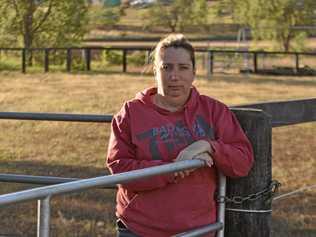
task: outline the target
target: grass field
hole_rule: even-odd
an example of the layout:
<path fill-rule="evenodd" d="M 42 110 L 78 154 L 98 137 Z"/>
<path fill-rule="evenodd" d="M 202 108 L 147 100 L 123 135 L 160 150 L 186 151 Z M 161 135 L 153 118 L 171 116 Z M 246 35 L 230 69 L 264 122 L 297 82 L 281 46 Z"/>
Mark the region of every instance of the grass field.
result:
<path fill-rule="evenodd" d="M 93 177 L 107 174 L 104 165 L 109 134 L 109 124 L 22 121 L 2 120 L 0 126 L 2 133 L 0 140 L 0 173 L 9 173 L 71 177 Z M 49 112 L 103 114 L 113 114 L 119 109 L 125 100 L 133 98 L 136 92 L 154 84 L 152 76 L 133 73 L 123 75 L 115 74 L 64 74 L 60 73 L 44 74 L 34 73 L 26 75 L 10 72 L 1 72 L 0 77 L 0 111 Z M 231 75 L 214 75 L 212 81 L 198 78 L 195 83 L 201 93 L 214 97 L 230 105 L 268 101 L 316 97 L 316 80 L 312 77 L 278 77 Z M 114 236 L 114 227 L 115 190 L 93 190 L 84 193 L 52 198 L 52 236 Z M 278 180 L 283 184 L 280 191 L 284 193 L 301 187 L 315 184 L 316 123 L 308 123 L 298 125 L 273 129 L 273 178 Z M 294 236 L 310 237 L 316 235 L 316 190 L 309 190 L 301 194 L 290 197 L 273 204 L 273 237 Z M 36 236 L 36 201 L 30 203 L 15 205 L 0 209 L 0 235 L 10 234 L 16 236 Z M 1 194 L 33 187 L 34 185 L 11 184 L 1 183 Z"/>

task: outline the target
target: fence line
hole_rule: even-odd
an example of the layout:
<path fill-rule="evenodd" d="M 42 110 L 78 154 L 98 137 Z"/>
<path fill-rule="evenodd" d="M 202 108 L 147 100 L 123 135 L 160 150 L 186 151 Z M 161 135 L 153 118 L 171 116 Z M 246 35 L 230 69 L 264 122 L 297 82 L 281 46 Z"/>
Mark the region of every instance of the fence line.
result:
<path fill-rule="evenodd" d="M 316 184 L 310 186 L 306 186 L 292 191 L 290 192 L 285 193 L 277 196 L 273 198 L 273 202 L 277 201 L 282 200 L 289 197 L 290 196 L 295 195 L 302 192 L 306 190 L 313 189 L 315 189 L 316 188 Z"/>
<path fill-rule="evenodd" d="M 285 101 L 276 101 L 259 103 L 251 104 L 247 104 L 235 106 L 230 107 L 233 112 L 236 109 L 258 109 L 262 110 L 271 115 L 272 122 L 272 127 L 276 127 L 292 125 L 301 123 L 310 122 L 316 121 L 316 98 L 312 98 L 308 99 Z M 81 114 L 48 113 L 37 113 L 15 112 L 0 112 L 0 119 L 25 120 L 59 121 L 68 122 L 104 122 L 108 123 L 111 122 L 113 115 L 103 115 Z"/>
<path fill-rule="evenodd" d="M 132 47 L 128 46 L 124 47 L 112 46 L 114 47 L 72 47 L 64 48 L 66 47 L 46 48 L 0 48 L 0 52 L 3 51 L 16 51 L 21 52 L 21 71 L 26 74 L 27 62 L 27 53 L 30 52 L 30 53 L 38 51 L 45 53 L 43 58 L 44 66 L 44 72 L 49 72 L 49 63 L 50 65 L 49 54 L 53 51 L 62 51 L 66 52 L 66 71 L 71 73 L 72 69 L 72 65 L 73 51 L 78 50 L 82 51 L 85 66 L 85 70 L 88 71 L 92 70 L 91 66 L 92 58 L 92 51 L 122 51 L 122 72 L 127 72 L 127 56 L 128 52 L 135 51 L 145 51 L 148 55 L 153 51 L 153 47 L 144 46 Z M 300 74 L 302 69 L 300 66 L 300 56 L 316 56 L 316 52 L 291 52 L 275 51 L 269 52 L 270 51 L 239 50 L 222 50 L 210 49 L 206 47 L 196 47 L 196 52 L 206 53 L 207 57 L 206 64 L 207 62 L 206 68 L 208 69 L 206 73 L 208 78 L 213 73 L 214 69 L 214 65 L 216 61 L 216 55 L 225 54 L 231 55 L 232 54 L 240 54 L 248 58 L 250 54 L 252 58 L 252 69 L 248 68 L 244 69 L 248 72 L 258 73 L 263 72 L 259 67 L 259 56 L 262 55 L 266 56 L 269 55 L 289 55 L 293 56 L 294 63 L 293 72 L 295 74 Z M 314 70 L 312 70 L 312 74 L 314 74 Z"/>
<path fill-rule="evenodd" d="M 73 122 L 105 122 L 110 123 L 113 117 L 112 115 L 103 115 L 81 114 L 76 114 L 54 113 L 37 113 L 17 112 L 0 112 L 0 119 L 24 120 L 31 120 L 52 121 Z"/>

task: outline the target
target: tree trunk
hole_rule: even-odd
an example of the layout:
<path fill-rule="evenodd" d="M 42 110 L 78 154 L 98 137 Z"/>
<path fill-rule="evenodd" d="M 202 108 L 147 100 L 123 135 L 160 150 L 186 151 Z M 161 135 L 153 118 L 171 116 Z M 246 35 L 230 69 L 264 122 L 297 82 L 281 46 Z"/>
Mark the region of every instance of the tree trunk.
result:
<path fill-rule="evenodd" d="M 290 47 L 290 37 L 286 37 L 283 41 L 283 47 L 285 52 L 288 52 Z"/>
<path fill-rule="evenodd" d="M 23 18 L 24 27 L 23 25 L 24 31 L 23 37 L 24 39 L 24 46 L 27 50 L 27 62 L 28 66 L 32 66 L 33 57 L 32 53 L 33 52 L 28 49 L 32 48 L 33 40 L 33 31 L 32 33 L 33 20 L 34 4 L 33 0 L 26 2 L 27 5 L 26 10 L 26 11 L 23 17 L 24 19 Z"/>

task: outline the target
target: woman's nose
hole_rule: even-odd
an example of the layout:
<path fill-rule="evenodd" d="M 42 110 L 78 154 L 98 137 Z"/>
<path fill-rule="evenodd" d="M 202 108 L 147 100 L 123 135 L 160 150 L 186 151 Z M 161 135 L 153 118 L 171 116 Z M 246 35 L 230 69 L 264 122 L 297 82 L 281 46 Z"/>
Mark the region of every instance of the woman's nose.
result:
<path fill-rule="evenodd" d="M 176 80 L 179 79 L 179 73 L 177 68 L 176 67 L 172 69 L 174 70 L 172 70 L 170 75 L 172 80 Z"/>

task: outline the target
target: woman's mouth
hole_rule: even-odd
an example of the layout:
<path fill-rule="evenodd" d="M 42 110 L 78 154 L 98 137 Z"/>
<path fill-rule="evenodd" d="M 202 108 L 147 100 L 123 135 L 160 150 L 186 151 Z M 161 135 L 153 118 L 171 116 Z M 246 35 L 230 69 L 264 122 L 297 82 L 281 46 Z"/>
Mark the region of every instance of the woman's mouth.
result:
<path fill-rule="evenodd" d="M 178 90 L 182 89 L 182 86 L 168 86 L 169 89 L 174 90 Z"/>

